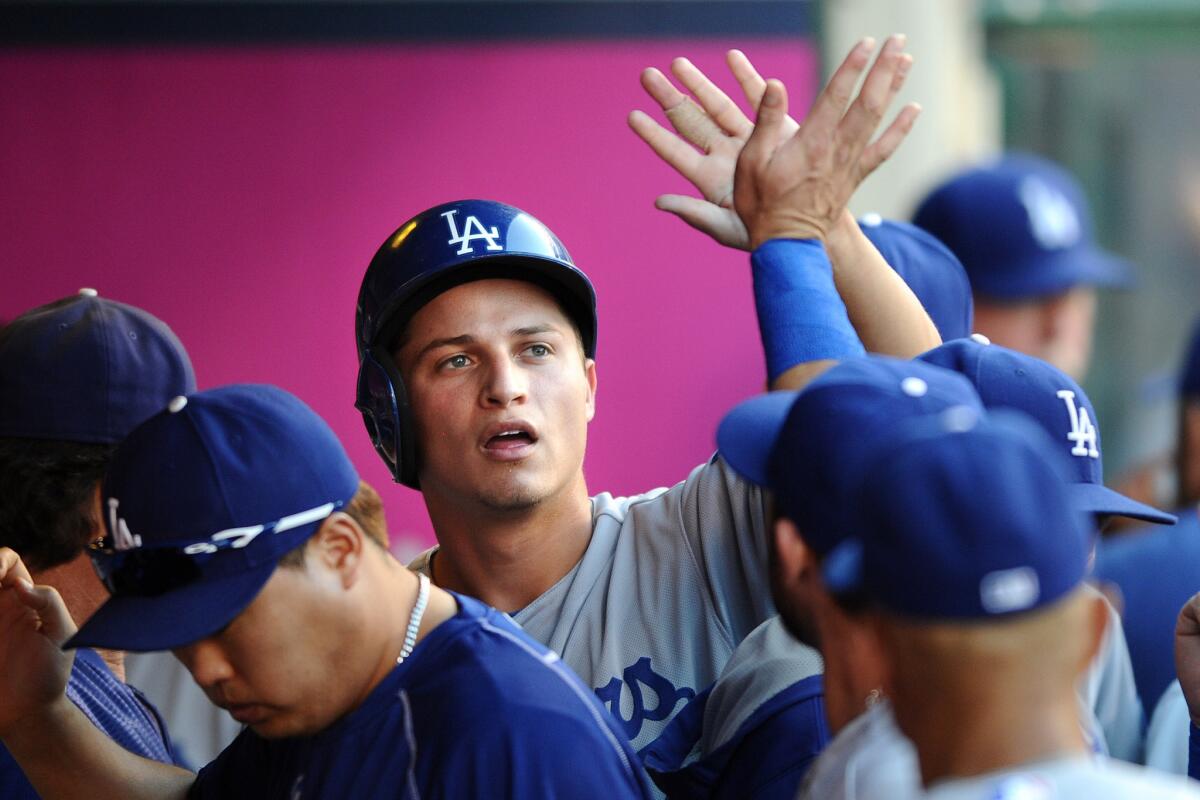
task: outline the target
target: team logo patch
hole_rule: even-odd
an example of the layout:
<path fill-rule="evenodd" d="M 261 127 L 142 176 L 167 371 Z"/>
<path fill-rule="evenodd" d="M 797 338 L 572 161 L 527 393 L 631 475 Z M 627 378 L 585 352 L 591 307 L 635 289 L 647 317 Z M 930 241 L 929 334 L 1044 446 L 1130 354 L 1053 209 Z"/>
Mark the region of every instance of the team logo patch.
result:
<path fill-rule="evenodd" d="M 110 527 L 113 537 L 115 550 L 124 551 L 137 548 L 142 546 L 142 540 L 140 536 L 131 533 L 125 520 L 117 515 L 117 510 L 119 506 L 119 500 L 111 496 L 107 501 Z"/>
<path fill-rule="evenodd" d="M 1047 250 L 1064 249 L 1076 244 L 1082 236 L 1081 224 L 1077 213 L 1069 199 L 1058 190 L 1035 176 L 1029 176 L 1019 186 L 1019 197 L 1026 210 L 1033 235 L 1040 245 Z"/>
<path fill-rule="evenodd" d="M 650 657 L 643 657 L 622 671 L 624 680 L 614 677 L 603 687 L 595 690 L 597 696 L 619 723 L 627 737 L 632 741 L 637 737 L 645 721 L 663 721 L 670 717 L 680 701 L 686 702 L 695 696 L 695 691 L 686 687 L 678 689 L 665 677 L 652 670 Z M 628 697 L 629 717 L 622 712 L 623 697 Z"/>
<path fill-rule="evenodd" d="M 1089 415 L 1087 408 L 1077 408 L 1073 391 L 1064 389 L 1057 392 L 1057 396 L 1065 402 L 1070 420 L 1070 430 L 1067 434 L 1067 439 L 1074 444 L 1070 452 L 1073 456 L 1100 458 L 1097 444 L 1098 436 L 1096 428 Z"/>
<path fill-rule="evenodd" d="M 486 244 L 486 251 L 501 251 L 505 248 L 498 243 L 499 233 L 497 227 L 486 228 L 474 215 L 467 216 L 463 224 L 463 228 L 460 234 L 456 218 L 459 210 L 455 209 L 442 213 L 449 227 L 450 237 L 447 244 L 458 246 L 457 255 L 465 255 L 469 253 L 474 253 L 474 241 L 482 239 Z"/>

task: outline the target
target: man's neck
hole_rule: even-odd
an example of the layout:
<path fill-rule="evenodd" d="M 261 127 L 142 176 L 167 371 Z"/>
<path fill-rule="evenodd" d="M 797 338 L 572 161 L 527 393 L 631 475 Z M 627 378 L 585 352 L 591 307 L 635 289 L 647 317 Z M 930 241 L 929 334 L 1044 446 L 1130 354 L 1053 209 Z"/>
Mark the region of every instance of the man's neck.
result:
<path fill-rule="evenodd" d="M 839 610 L 834 602 L 826 596 L 818 599 L 823 604 L 816 609 L 824 668 L 824 690 L 827 720 L 834 735 L 867 709 L 868 698 L 877 697 L 885 675 L 878 651 L 867 627 Z"/>
<path fill-rule="evenodd" d="M 478 508 L 465 508 L 466 504 L 443 502 L 427 495 L 426 501 L 440 547 L 430 566 L 436 585 L 475 597 L 503 611 L 517 612 L 550 588 L 579 562 L 590 540 L 593 525 L 591 504 L 581 475 L 578 483 L 560 495 L 521 511 L 503 512 Z"/>
<path fill-rule="evenodd" d="M 995 695 L 969 702 L 943 697 L 930 704 L 911 720 L 920 730 L 909 731 L 917 748 L 923 782 L 927 786 L 936 781 L 975 776 L 1069 755 L 1082 755 L 1086 750 L 1080 726 L 1078 703 L 1073 692 L 1066 692 L 1065 696 L 1044 702 L 1032 697 L 1003 697 Z"/>

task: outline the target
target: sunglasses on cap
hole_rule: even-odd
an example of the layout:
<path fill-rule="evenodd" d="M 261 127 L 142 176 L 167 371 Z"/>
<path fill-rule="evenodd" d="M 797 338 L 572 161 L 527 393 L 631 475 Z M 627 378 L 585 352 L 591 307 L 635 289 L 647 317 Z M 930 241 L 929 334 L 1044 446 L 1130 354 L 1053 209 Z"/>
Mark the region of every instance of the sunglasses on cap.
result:
<path fill-rule="evenodd" d="M 203 578 L 215 578 L 233 574 L 274 561 L 300 542 L 277 540 L 276 535 L 322 521 L 344 505 L 344 501 L 335 501 L 284 517 L 270 523 L 227 529 L 214 534 L 206 540 L 185 543 L 166 541 L 142 545 L 140 538 L 130 534 L 124 520 L 116 517 L 115 503 L 111 504 L 109 532 L 104 538 L 90 544 L 87 551 L 100 580 L 114 596 L 156 596 L 180 588 Z"/>

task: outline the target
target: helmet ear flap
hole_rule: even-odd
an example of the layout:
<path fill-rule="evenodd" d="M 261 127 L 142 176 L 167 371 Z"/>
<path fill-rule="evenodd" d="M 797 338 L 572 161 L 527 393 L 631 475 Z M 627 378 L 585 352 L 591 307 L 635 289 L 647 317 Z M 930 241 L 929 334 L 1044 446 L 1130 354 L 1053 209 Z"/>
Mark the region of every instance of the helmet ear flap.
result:
<path fill-rule="evenodd" d="M 386 357 L 380 358 L 373 347 L 364 352 L 360 364 L 355 405 L 362 415 L 365 426 L 375 449 L 388 467 L 395 481 L 414 489 L 419 488 L 418 469 L 414 431 L 406 391 L 402 380 L 391 359 Z"/>

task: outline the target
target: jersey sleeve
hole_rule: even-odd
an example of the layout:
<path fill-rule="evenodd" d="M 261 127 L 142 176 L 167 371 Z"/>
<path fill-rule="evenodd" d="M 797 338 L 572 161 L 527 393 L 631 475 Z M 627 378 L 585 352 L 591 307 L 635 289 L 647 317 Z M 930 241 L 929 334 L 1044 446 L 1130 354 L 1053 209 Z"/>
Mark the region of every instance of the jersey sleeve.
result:
<path fill-rule="evenodd" d="M 764 494 L 761 489 L 740 478 L 717 454 L 709 462 L 697 468 L 680 487 L 679 510 L 681 531 L 689 551 L 705 581 L 712 603 L 734 646 L 762 622 L 775 613 L 770 594 L 767 565 L 769 541 Z"/>

